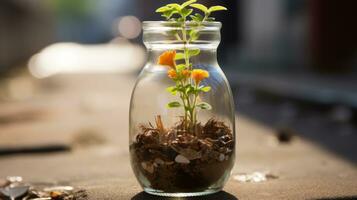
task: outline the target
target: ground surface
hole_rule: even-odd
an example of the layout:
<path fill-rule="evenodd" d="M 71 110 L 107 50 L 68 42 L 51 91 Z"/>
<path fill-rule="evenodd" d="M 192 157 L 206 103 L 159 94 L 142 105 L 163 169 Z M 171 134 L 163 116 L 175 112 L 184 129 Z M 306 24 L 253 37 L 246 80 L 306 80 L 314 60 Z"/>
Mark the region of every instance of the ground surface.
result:
<path fill-rule="evenodd" d="M 39 81 L 30 81 L 31 93 L 26 96 L 12 95 L 12 99 L 0 103 L 0 148 L 5 149 L 23 147 L 30 147 L 55 144 L 72 148 L 72 151 L 47 154 L 9 155 L 0 157 L 0 177 L 15 175 L 23 176 L 26 181 L 37 182 L 58 182 L 62 184 L 69 184 L 86 189 L 89 195 L 89 199 L 112 199 L 119 200 L 134 199 L 164 199 L 150 196 L 143 193 L 134 176 L 130 167 L 128 148 L 128 109 L 130 95 L 134 82 L 134 76 L 104 75 L 91 76 L 87 75 L 74 75 L 70 76 L 61 76 Z M 237 162 L 234 168 L 233 173 L 223 192 L 215 195 L 193 199 L 240 199 L 357 199 L 357 169 L 355 163 L 346 160 L 334 154 L 303 138 L 294 137 L 291 143 L 285 144 L 278 144 L 273 130 L 243 116 L 237 115 Z M 243 183 L 235 180 L 234 176 L 240 173 L 250 173 L 255 171 L 264 172 L 268 171 L 279 178 L 259 183 Z"/>

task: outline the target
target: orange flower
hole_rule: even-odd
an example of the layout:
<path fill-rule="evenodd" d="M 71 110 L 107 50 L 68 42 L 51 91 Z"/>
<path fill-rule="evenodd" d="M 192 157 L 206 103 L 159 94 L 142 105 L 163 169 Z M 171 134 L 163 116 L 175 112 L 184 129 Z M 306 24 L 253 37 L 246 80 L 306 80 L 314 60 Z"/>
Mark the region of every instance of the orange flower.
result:
<path fill-rule="evenodd" d="M 196 84 L 198 84 L 204 79 L 209 77 L 209 72 L 205 70 L 199 69 L 194 69 L 191 74 L 192 79 L 194 80 Z"/>
<path fill-rule="evenodd" d="M 176 64 L 175 61 L 176 51 L 166 51 L 160 55 L 158 59 L 157 63 L 161 65 L 165 65 L 171 67 L 171 68 L 175 68 Z"/>
<path fill-rule="evenodd" d="M 176 70 L 172 69 L 171 68 L 168 72 L 168 77 L 172 79 L 176 79 L 177 78 L 177 74 Z"/>
<path fill-rule="evenodd" d="M 190 77 L 191 73 L 189 70 L 186 69 L 182 71 L 183 78 L 184 77 L 186 78 Z"/>

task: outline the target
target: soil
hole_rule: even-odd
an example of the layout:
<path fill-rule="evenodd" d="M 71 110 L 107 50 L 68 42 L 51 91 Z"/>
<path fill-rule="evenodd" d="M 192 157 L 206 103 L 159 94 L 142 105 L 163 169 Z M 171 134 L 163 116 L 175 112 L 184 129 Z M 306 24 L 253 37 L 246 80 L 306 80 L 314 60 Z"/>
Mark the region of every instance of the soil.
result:
<path fill-rule="evenodd" d="M 189 131 L 184 128 L 183 120 L 180 120 L 173 128 L 165 129 L 162 123 L 160 116 L 156 117 L 156 128 L 151 123 L 139 126 L 140 130 L 130 148 L 133 169 L 142 186 L 165 192 L 199 192 L 212 187 L 218 187 L 225 180 L 233 166 L 234 160 L 234 149 L 235 147 L 234 136 L 231 129 L 223 122 L 213 119 L 208 120 L 204 125 L 198 123 Z"/>

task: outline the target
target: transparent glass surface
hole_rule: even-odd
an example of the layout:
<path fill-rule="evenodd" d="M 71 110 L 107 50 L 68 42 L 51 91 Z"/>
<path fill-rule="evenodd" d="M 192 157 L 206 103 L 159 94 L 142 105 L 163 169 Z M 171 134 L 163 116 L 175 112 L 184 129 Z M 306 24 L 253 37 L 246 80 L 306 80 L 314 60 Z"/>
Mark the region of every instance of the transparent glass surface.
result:
<path fill-rule="evenodd" d="M 235 130 L 234 107 L 231 89 L 224 74 L 218 65 L 216 51 L 220 41 L 220 32 L 221 24 L 217 22 L 204 23 L 199 26 L 199 36 L 197 40 L 188 44 L 176 40 L 175 34 L 183 26 L 187 31 L 198 25 L 187 23 L 183 25 L 178 23 L 164 22 L 144 22 L 144 40 L 148 53 L 148 59 L 146 64 L 139 76 L 132 94 L 130 106 L 130 146 L 131 164 L 137 179 L 145 191 L 152 194 L 167 196 L 197 196 L 220 191 L 229 177 L 235 158 Z M 192 69 L 203 69 L 209 72 L 209 78 L 203 80 L 200 84 L 212 87 L 209 92 L 200 93 L 197 98 L 199 102 L 208 102 L 211 106 L 210 110 L 197 109 L 197 123 L 189 130 L 181 123 L 185 112 L 183 108 L 168 108 L 167 103 L 174 101 L 180 101 L 178 95 L 175 96 L 167 92 L 167 88 L 176 84 L 167 75 L 168 68 L 157 64 L 158 57 L 164 52 L 170 50 L 179 50 L 184 48 L 193 49 L 200 49 L 200 54 L 191 58 Z"/>

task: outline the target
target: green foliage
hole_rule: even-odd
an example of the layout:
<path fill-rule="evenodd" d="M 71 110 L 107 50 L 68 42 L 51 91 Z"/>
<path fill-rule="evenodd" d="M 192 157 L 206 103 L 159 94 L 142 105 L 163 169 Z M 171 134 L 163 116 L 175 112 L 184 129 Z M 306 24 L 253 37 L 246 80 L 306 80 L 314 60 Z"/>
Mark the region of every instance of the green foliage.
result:
<path fill-rule="evenodd" d="M 190 0 L 185 2 L 180 6 L 183 8 L 184 8 L 196 2 L 198 0 Z"/>
<path fill-rule="evenodd" d="M 209 8 L 208 11 L 210 13 L 218 11 L 223 11 L 227 10 L 227 8 L 222 6 L 213 6 Z"/>
<path fill-rule="evenodd" d="M 199 55 L 200 51 L 200 49 L 190 49 L 187 51 L 187 55 L 190 56 L 190 57 Z"/>
<path fill-rule="evenodd" d="M 174 101 L 167 104 L 168 109 L 169 108 L 174 108 L 181 107 L 181 103 L 177 101 Z"/>
<path fill-rule="evenodd" d="M 203 110 L 211 110 L 212 109 L 211 105 L 205 102 L 200 102 L 202 103 L 199 103 L 195 106 Z"/>
<path fill-rule="evenodd" d="M 177 88 L 175 86 L 171 86 L 171 87 L 166 88 L 167 91 L 171 93 L 171 94 L 175 96 L 177 93 Z"/>
<path fill-rule="evenodd" d="M 200 91 L 204 92 L 208 92 L 212 89 L 211 88 L 210 86 L 205 86 L 207 87 L 198 88 L 200 89 Z"/>
<path fill-rule="evenodd" d="M 180 64 L 176 66 L 176 70 L 179 72 L 180 72 L 185 69 L 186 69 L 186 65 L 184 64 Z"/>
<path fill-rule="evenodd" d="M 202 4 L 197 4 L 199 3 L 195 4 L 191 4 L 190 6 L 197 9 L 201 10 L 203 13 L 207 13 L 208 12 L 208 8 Z"/>
<path fill-rule="evenodd" d="M 191 20 L 195 22 L 200 23 L 207 21 L 214 21 L 214 18 L 210 18 L 210 15 L 214 12 L 227 10 L 227 8 L 223 6 L 217 5 L 218 6 L 213 6 L 209 8 L 204 5 L 199 3 L 194 3 L 198 1 L 196 0 L 188 0 L 181 4 L 181 5 L 177 3 L 171 3 L 161 7 L 156 10 L 157 13 L 162 13 L 160 14 L 168 20 L 170 20 L 180 22 L 185 22 L 188 15 L 191 19 Z M 186 7 L 190 7 L 200 11 L 204 13 L 204 16 L 198 13 L 193 13 L 195 14 L 191 15 L 192 14 L 194 10 Z M 173 18 L 176 13 L 179 17 L 177 18 Z"/>
<path fill-rule="evenodd" d="M 201 21 L 205 18 L 200 14 L 198 13 L 193 14 L 195 15 L 190 15 L 190 17 L 193 21 L 198 22 L 203 22 Z"/>
<path fill-rule="evenodd" d="M 185 54 L 183 53 L 177 53 L 175 57 L 175 60 L 180 60 L 185 59 Z"/>

